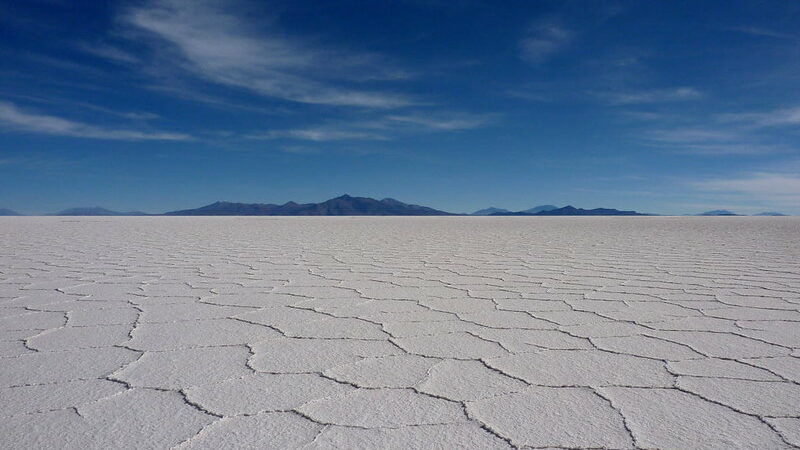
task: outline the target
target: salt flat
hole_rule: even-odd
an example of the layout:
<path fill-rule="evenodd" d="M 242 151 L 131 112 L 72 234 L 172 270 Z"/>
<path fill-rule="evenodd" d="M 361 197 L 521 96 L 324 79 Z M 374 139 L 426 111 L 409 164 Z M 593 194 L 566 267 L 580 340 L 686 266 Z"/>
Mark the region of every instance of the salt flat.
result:
<path fill-rule="evenodd" d="M 461 217 L 180 218 L 176 217 L 68 218 L 0 218 L 0 447 L 5 448 L 537 448 L 800 448 L 800 220 L 793 218 L 684 217 L 567 218 Z"/>

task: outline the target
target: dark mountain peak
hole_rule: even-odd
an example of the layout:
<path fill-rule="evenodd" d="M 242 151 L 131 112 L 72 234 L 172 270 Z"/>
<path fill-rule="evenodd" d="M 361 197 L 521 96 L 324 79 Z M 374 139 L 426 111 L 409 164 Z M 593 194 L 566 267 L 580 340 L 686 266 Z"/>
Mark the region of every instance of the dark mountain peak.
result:
<path fill-rule="evenodd" d="M 524 211 L 501 213 L 495 213 L 490 215 L 507 216 L 639 216 L 648 215 L 632 211 L 620 210 L 608 208 L 601 208 L 589 209 L 577 208 L 571 205 L 550 210 L 544 210 L 534 213 Z"/>
<path fill-rule="evenodd" d="M 209 215 L 213 216 L 222 215 L 261 215 L 265 212 L 276 205 L 254 204 L 239 203 L 224 201 L 218 201 L 200 208 L 167 212 L 165 215 L 182 215 L 186 216 Z"/>
<path fill-rule="evenodd" d="M 506 209 L 499 208 L 491 206 L 490 207 L 478 210 L 472 213 L 471 214 L 471 215 L 480 216 L 486 216 L 491 215 L 497 213 L 505 213 L 510 212 Z"/>
<path fill-rule="evenodd" d="M 541 211 L 535 215 L 573 215 L 596 216 L 639 216 L 648 215 L 629 210 L 619 210 L 611 208 L 599 208 L 589 209 L 577 208 L 571 205 L 569 205 L 563 208 L 558 208 L 553 210 Z"/>
<path fill-rule="evenodd" d="M 21 216 L 21 214 L 13 210 L 6 208 L 0 208 L 0 216 Z"/>
<path fill-rule="evenodd" d="M 554 205 L 540 205 L 526 210 L 523 212 L 534 213 L 538 213 L 544 211 L 548 211 L 558 209 L 558 207 Z"/>
<path fill-rule="evenodd" d="M 68 208 L 60 211 L 55 214 L 59 215 L 106 215 L 113 212 L 103 207 L 96 206 L 94 207 L 80 207 Z"/>
<path fill-rule="evenodd" d="M 299 216 L 312 215 L 451 215 L 449 213 L 418 205 L 407 204 L 393 199 L 378 200 L 366 197 L 353 197 L 346 194 L 341 196 L 318 203 L 299 204 L 291 201 L 281 205 L 268 204 L 216 203 L 195 209 L 167 212 L 166 215 L 271 215 Z"/>
<path fill-rule="evenodd" d="M 708 211 L 698 214 L 700 216 L 735 216 L 739 215 L 728 210 L 710 210 L 712 211 Z"/>
<path fill-rule="evenodd" d="M 147 215 L 149 214 L 139 211 L 119 212 L 110 210 L 103 207 L 96 206 L 94 207 L 78 207 L 66 209 L 53 214 L 57 216 L 136 216 Z"/>

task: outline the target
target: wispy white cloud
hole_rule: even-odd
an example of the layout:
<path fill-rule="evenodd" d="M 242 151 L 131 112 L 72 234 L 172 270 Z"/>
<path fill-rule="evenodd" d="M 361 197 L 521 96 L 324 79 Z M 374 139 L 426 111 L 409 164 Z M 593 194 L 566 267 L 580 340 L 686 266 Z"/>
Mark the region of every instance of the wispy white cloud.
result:
<path fill-rule="evenodd" d="M 383 140 L 387 138 L 379 134 L 347 129 L 339 129 L 331 127 L 322 127 L 318 128 L 304 128 L 280 130 L 273 130 L 262 133 L 258 133 L 247 135 L 246 138 L 253 139 L 289 139 L 302 140 L 316 142 L 321 142 L 345 140 Z"/>
<path fill-rule="evenodd" d="M 712 142 L 716 143 L 729 142 L 735 142 L 741 140 L 741 135 L 735 132 L 717 129 L 699 128 L 682 127 L 680 128 L 653 130 L 648 133 L 648 137 L 653 140 L 666 143 L 676 143 L 680 144 L 693 143 L 707 143 Z"/>
<path fill-rule="evenodd" d="M 113 109 L 87 102 L 68 99 L 50 96 L 45 97 L 32 95 L 26 95 L 8 92 L 0 92 L 0 96 L 20 99 L 24 101 L 52 105 L 58 105 L 62 107 L 77 108 L 100 112 L 104 114 L 132 120 L 152 120 L 161 117 L 153 112 L 139 111 L 129 111 Z"/>
<path fill-rule="evenodd" d="M 240 101 L 229 99 L 223 95 L 212 94 L 197 87 L 179 83 L 167 82 L 145 87 L 152 91 L 165 94 L 183 100 L 193 102 L 198 102 L 218 109 L 241 112 L 240 111 L 263 114 L 288 114 L 291 112 L 287 108 L 270 106 L 268 107 L 252 105 L 252 102 L 244 103 Z"/>
<path fill-rule="evenodd" d="M 766 28 L 753 26 L 744 26 L 738 27 L 729 28 L 730 31 L 751 35 L 753 36 L 768 37 L 779 39 L 796 39 L 799 37 L 793 34 L 785 33 Z"/>
<path fill-rule="evenodd" d="M 706 155 L 754 155 L 770 153 L 780 153 L 789 151 L 785 146 L 770 143 L 739 130 L 709 126 L 707 127 L 680 127 L 651 130 L 644 133 L 643 138 L 649 144 L 668 148 L 681 153 L 688 153 Z"/>
<path fill-rule="evenodd" d="M 574 37 L 574 33 L 556 19 L 539 20 L 532 24 L 529 28 L 526 35 L 519 42 L 520 57 L 525 61 L 532 64 L 538 64 L 543 62 L 555 54 L 564 49 L 570 44 Z"/>
<path fill-rule="evenodd" d="M 142 61 L 136 56 L 118 47 L 103 43 L 97 43 L 81 42 L 76 45 L 78 49 L 83 52 L 119 63 L 128 64 L 137 64 Z"/>
<path fill-rule="evenodd" d="M 699 90 L 691 87 L 675 87 L 677 88 L 660 89 L 600 92 L 593 93 L 598 97 L 614 105 L 631 105 L 657 103 L 677 102 L 700 99 L 703 95 Z"/>
<path fill-rule="evenodd" d="M 263 96 L 303 103 L 381 108 L 398 107 L 416 103 L 404 95 L 360 89 L 352 85 L 367 79 L 380 79 L 393 80 L 406 77 L 408 72 L 391 69 L 389 64 L 376 55 L 355 53 L 322 48 L 282 34 L 274 25 L 256 30 L 247 18 L 234 12 L 236 8 L 236 1 L 224 2 L 173 0 L 152 0 L 141 6 L 128 10 L 122 19 L 125 24 L 152 39 L 155 47 L 162 47 L 166 42 L 179 60 L 177 67 L 211 82 L 252 91 Z"/>
<path fill-rule="evenodd" d="M 757 172 L 738 177 L 730 178 L 718 178 L 691 182 L 690 186 L 700 191 L 726 195 L 728 199 L 732 199 L 742 202 L 758 202 L 764 205 L 787 208 L 800 208 L 800 176 L 794 174 L 780 173 Z"/>
<path fill-rule="evenodd" d="M 763 112 L 729 113 L 719 115 L 718 118 L 721 122 L 732 122 L 741 124 L 750 127 L 770 127 L 785 126 L 800 125 L 800 107 L 795 107 Z"/>
<path fill-rule="evenodd" d="M 643 137 L 648 143 L 691 153 L 713 155 L 754 155 L 770 153 L 791 153 L 798 150 L 790 146 L 776 134 L 775 128 L 800 126 L 800 106 L 766 111 L 727 113 L 708 116 L 702 123 L 694 126 L 683 125 L 671 128 L 661 128 L 644 132 Z"/>
<path fill-rule="evenodd" d="M 314 127 L 276 130 L 249 134 L 245 137 L 252 139 L 291 139 L 318 142 L 346 140 L 389 140 L 405 134 L 416 133 L 449 132 L 479 128 L 490 124 L 496 116 L 489 114 L 446 113 L 430 113 L 425 114 L 388 115 L 368 120 L 338 121 Z"/>
<path fill-rule="evenodd" d="M 428 114 L 406 115 L 393 115 L 385 117 L 385 122 L 390 126 L 397 125 L 401 126 L 405 125 L 409 127 L 440 131 L 453 131 L 471 129 L 482 127 L 492 122 L 496 116 L 491 114 L 477 114 L 451 113 L 449 114 Z"/>
<path fill-rule="evenodd" d="M 694 183 L 695 186 L 704 190 L 713 191 L 722 191 L 744 193 L 756 195 L 781 196 L 789 195 L 794 196 L 800 196 L 800 176 L 796 175 L 775 173 L 756 173 L 745 177 L 729 179 L 713 179 Z"/>
<path fill-rule="evenodd" d="M 185 134 L 121 129 L 112 129 L 74 121 L 54 116 L 27 112 L 22 110 L 12 103 L 0 101 L 0 127 L 15 131 L 20 131 L 43 134 L 61 136 L 96 139 L 137 141 L 138 140 L 169 140 L 173 141 L 190 140 L 191 136 Z"/>

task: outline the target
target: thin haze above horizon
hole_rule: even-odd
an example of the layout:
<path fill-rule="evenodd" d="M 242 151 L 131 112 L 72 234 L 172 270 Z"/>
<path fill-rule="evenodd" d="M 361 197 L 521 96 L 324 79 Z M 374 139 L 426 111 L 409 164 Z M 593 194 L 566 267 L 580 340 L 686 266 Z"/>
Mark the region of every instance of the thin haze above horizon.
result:
<path fill-rule="evenodd" d="M 4 61 L 0 74 L 0 207 L 34 215 L 77 206 L 101 206 L 120 211 L 159 212 L 197 207 L 218 200 L 254 203 L 317 202 L 344 194 L 399 200 L 454 212 L 468 212 L 492 206 L 518 211 L 542 204 L 614 208 L 664 214 L 688 214 L 721 208 L 748 215 L 768 210 L 800 215 L 800 2 L 760 1 L 643 2 L 637 1 L 490 1 L 472 0 L 336 1 L 158 0 L 90 2 L 31 0 L 23 2 L 0 1 L 0 49 Z"/>

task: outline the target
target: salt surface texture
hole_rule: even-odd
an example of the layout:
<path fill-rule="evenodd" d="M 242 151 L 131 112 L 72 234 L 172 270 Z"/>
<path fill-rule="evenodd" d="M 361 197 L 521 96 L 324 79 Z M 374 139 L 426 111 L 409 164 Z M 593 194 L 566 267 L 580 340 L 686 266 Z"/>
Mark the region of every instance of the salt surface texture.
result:
<path fill-rule="evenodd" d="M 628 448 L 791 448 L 800 444 L 800 221 L 794 218 L 512 218 L 457 217 L 435 218 L 54 218 L 0 218 L 0 448 L 507 448 L 511 447 Z"/>

